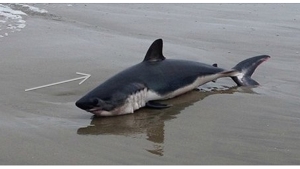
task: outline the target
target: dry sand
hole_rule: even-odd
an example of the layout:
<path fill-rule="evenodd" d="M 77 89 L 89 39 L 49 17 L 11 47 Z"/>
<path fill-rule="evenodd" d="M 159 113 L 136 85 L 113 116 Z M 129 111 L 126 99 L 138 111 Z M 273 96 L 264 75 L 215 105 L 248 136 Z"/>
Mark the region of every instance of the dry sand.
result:
<path fill-rule="evenodd" d="M 22 15 L 22 22 L 14 22 L 16 31 L 4 29 L 6 23 L 1 22 L 0 53 L 1 60 L 0 73 L 0 99 L 1 105 L 0 116 L 0 164 L 300 164 L 300 94 L 299 63 L 300 25 L 299 4 L 80 4 L 40 4 L 32 5 L 48 11 L 48 13 L 30 10 L 23 6 L 9 5 L 16 10 L 20 10 L 28 15 Z M 74 102 L 86 93 L 114 74 L 142 60 L 150 44 L 157 38 L 164 38 L 164 54 L 168 58 L 193 60 L 208 63 L 218 63 L 219 67 L 230 68 L 243 59 L 262 54 L 269 54 L 272 58 L 260 66 L 253 77 L 263 85 L 256 88 L 227 88 L 236 85 L 229 79 L 218 80 L 216 84 L 210 83 L 205 85 L 205 89 L 215 86 L 220 87 L 227 86 L 220 91 L 194 91 L 169 101 L 174 106 L 168 109 L 160 110 L 142 109 L 131 115 L 108 118 L 95 118 L 90 114 L 75 107 Z M 76 81 L 33 91 L 25 92 L 25 89 L 77 77 L 76 71 L 91 74 L 91 78 L 80 86 Z"/>

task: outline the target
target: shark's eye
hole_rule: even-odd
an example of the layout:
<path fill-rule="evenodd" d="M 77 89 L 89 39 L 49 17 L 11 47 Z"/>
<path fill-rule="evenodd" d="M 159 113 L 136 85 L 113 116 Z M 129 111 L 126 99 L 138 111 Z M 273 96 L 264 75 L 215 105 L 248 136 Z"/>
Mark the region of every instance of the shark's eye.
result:
<path fill-rule="evenodd" d="M 99 99 L 97 98 L 91 98 L 90 100 L 93 106 L 94 105 L 98 105 L 99 103 Z"/>

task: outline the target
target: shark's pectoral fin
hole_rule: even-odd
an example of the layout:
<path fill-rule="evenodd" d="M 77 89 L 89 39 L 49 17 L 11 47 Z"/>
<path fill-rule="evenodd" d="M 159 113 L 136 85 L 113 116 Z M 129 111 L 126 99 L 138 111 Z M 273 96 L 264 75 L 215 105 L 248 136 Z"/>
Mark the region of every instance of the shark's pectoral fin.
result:
<path fill-rule="evenodd" d="M 171 107 L 171 105 L 161 103 L 153 101 L 149 101 L 146 103 L 146 107 L 157 109 L 162 109 Z"/>

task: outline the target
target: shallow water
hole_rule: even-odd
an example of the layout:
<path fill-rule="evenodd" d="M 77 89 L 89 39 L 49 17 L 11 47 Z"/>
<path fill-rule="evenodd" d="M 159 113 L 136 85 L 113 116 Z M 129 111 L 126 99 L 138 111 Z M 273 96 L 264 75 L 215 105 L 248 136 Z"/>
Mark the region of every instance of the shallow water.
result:
<path fill-rule="evenodd" d="M 300 27 L 298 11 L 299 5 L 293 4 L 137 4 L 30 4 L 49 12 L 39 14 L 19 5 L 9 5 L 12 10 L 19 10 L 27 14 L 23 19 L 27 26 L 0 38 L 1 63 L 0 100 L 1 104 L 0 119 L 0 164 L 300 164 L 300 109 L 299 64 Z M 164 38 L 164 53 L 167 58 L 194 60 L 210 64 L 217 63 L 220 68 L 230 68 L 243 59 L 260 54 L 270 54 L 271 59 L 259 66 L 252 77 L 262 85 L 256 88 L 236 87 L 230 78 L 220 79 L 215 83 L 209 83 L 196 90 L 165 102 L 174 105 L 169 109 L 155 110 L 144 108 L 133 114 L 115 117 L 99 118 L 77 108 L 73 103 L 79 98 L 114 74 L 141 61 L 151 43 L 158 38 Z M 60 81 L 75 78 L 77 71 L 92 74 L 91 78 L 79 86 L 77 81 L 28 92 L 24 89 Z"/>

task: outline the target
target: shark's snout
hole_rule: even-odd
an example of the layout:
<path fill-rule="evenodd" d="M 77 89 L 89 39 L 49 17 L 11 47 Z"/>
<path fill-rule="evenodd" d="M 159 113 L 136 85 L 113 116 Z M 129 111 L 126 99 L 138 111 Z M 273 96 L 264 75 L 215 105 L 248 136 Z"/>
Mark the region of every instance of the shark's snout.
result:
<path fill-rule="evenodd" d="M 75 104 L 77 107 L 84 110 L 88 110 L 93 108 L 97 105 L 98 101 L 94 99 L 87 99 L 89 100 L 83 99 L 79 99 L 81 100 L 78 100 Z"/>
<path fill-rule="evenodd" d="M 79 108 L 85 110 L 92 108 L 91 107 L 85 103 L 81 101 L 78 101 L 74 104 Z"/>

